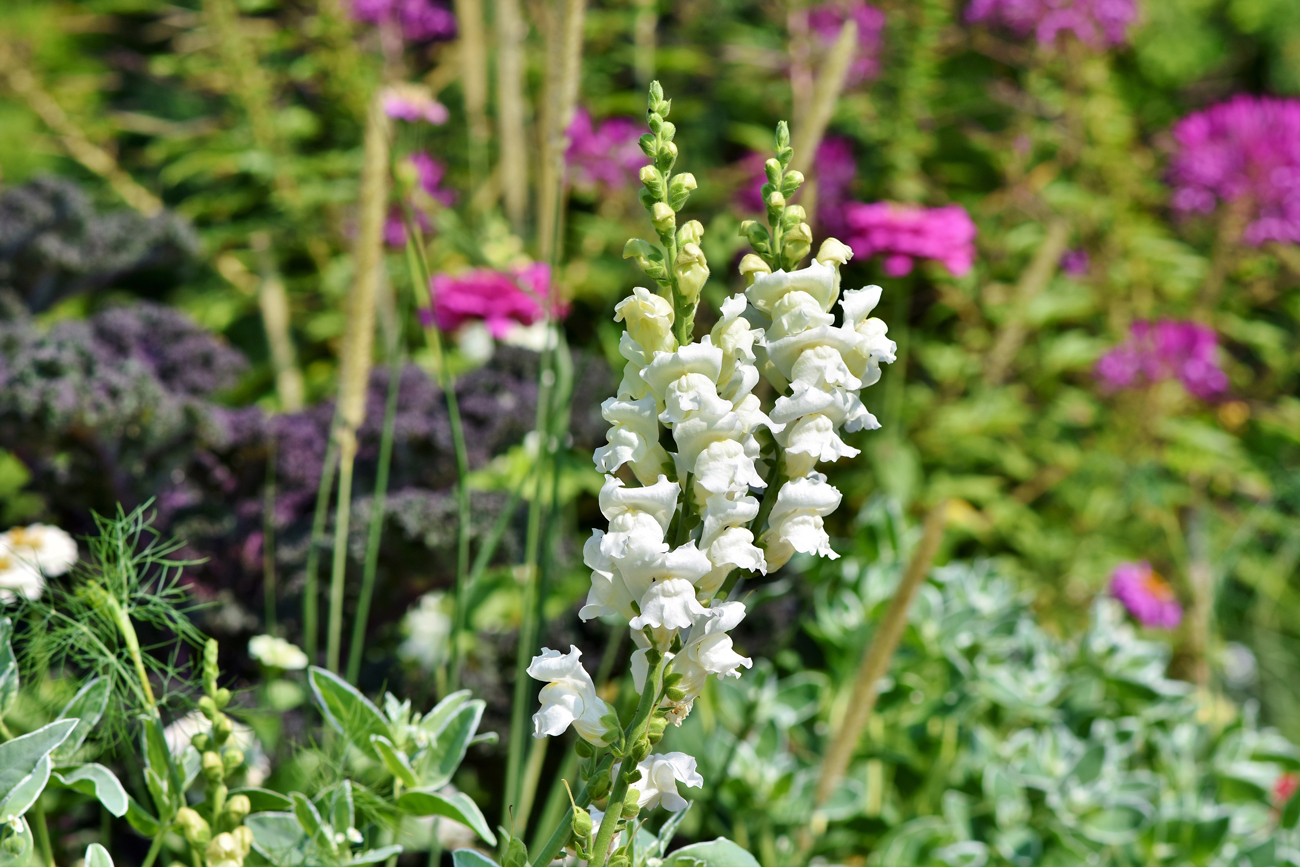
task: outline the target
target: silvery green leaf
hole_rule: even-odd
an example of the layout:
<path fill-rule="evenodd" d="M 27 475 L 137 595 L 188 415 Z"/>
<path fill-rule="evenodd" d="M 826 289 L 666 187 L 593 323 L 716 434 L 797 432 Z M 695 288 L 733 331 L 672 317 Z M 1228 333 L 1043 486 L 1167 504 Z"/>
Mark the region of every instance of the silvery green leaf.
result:
<path fill-rule="evenodd" d="M 1136 840 L 1148 822 L 1153 812 L 1150 805 L 1140 801 L 1131 801 L 1122 803 L 1116 803 L 1084 815 L 1079 819 L 1077 827 L 1079 832 L 1089 839 L 1105 845 L 1125 845 Z"/>
<path fill-rule="evenodd" d="M 111 684 L 107 678 L 97 676 L 85 684 L 65 706 L 59 715 L 59 719 L 73 719 L 79 722 L 68 738 L 51 754 L 54 765 L 58 766 L 70 760 L 102 717 L 110 696 Z"/>
<path fill-rule="evenodd" d="M 387 770 L 404 785 L 410 788 L 418 787 L 419 783 L 406 755 L 397 749 L 388 738 L 380 735 L 371 735 L 371 741 L 373 746 Z"/>
<path fill-rule="evenodd" d="M 759 862 L 749 853 L 730 840 L 723 838 L 718 838 L 710 842 L 692 844 L 677 850 L 668 856 L 663 863 L 664 867 L 685 867 L 694 861 L 708 867 L 759 867 Z"/>
<path fill-rule="evenodd" d="M 355 688 L 336 675 L 313 665 L 309 670 L 308 681 L 325 717 L 332 727 L 365 753 L 374 756 L 374 748 L 370 741 L 370 735 L 391 736 L 386 719 L 376 706 Z"/>
<path fill-rule="evenodd" d="M 8 800 L 15 789 L 32 775 L 43 760 L 69 736 L 77 724 L 77 720 L 58 720 L 30 733 L 0 744 L 0 804 Z M 46 761 L 44 775 L 48 779 L 50 764 Z M 0 813 L 0 819 L 4 819 L 4 814 Z"/>
<path fill-rule="evenodd" d="M 40 758 L 31 772 L 11 788 L 0 800 L 0 821 L 7 821 L 12 818 L 24 815 L 36 801 L 44 790 L 50 778 L 52 766 L 48 753 Z"/>
<path fill-rule="evenodd" d="M 330 806 L 328 811 L 330 824 L 336 832 L 345 832 L 349 829 L 354 827 L 354 805 L 351 781 L 345 779 L 336 787 L 330 800 Z"/>
<path fill-rule="evenodd" d="M 338 846 L 331 829 L 322 818 L 315 805 L 303 794 L 295 792 L 290 794 L 293 802 L 293 813 L 304 832 L 319 845 L 323 843 L 325 849 L 332 852 L 337 851 Z"/>
<path fill-rule="evenodd" d="M 461 792 L 446 796 L 430 791 L 409 791 L 402 794 L 397 803 L 398 809 L 410 815 L 421 816 L 437 815 L 446 817 L 465 825 L 474 831 L 490 845 L 496 846 L 496 837 L 475 802 L 466 794 Z"/>
<path fill-rule="evenodd" d="M 989 856 L 988 846 L 981 842 L 968 840 L 959 842 L 937 849 L 932 853 L 932 857 L 947 867 L 981 867 L 988 862 Z"/>
<path fill-rule="evenodd" d="M 132 797 L 128 797 L 128 805 L 126 816 L 128 823 L 139 833 L 145 837 L 154 837 L 161 831 L 161 823 L 147 809 Z"/>
<path fill-rule="evenodd" d="M 452 852 L 453 867 L 498 867 L 496 862 L 476 850 L 470 849 L 457 849 Z"/>
<path fill-rule="evenodd" d="M 114 867 L 112 859 L 108 851 L 101 845 L 97 843 L 91 843 L 87 849 L 84 858 L 84 867 Z"/>
<path fill-rule="evenodd" d="M 8 711 L 17 695 L 20 687 L 20 678 L 17 663 L 13 652 L 11 643 L 13 631 L 11 619 L 7 617 L 0 617 L 0 718 Z"/>
<path fill-rule="evenodd" d="M 464 703 L 450 717 L 443 726 L 435 742 L 419 754 L 415 770 L 423 789 L 438 789 L 448 783 L 463 760 L 471 741 L 475 735 L 486 703 L 479 698 Z"/>
<path fill-rule="evenodd" d="M 309 837 L 293 812 L 264 812 L 248 816 L 244 821 L 253 833 L 253 849 L 277 867 L 299 867 L 306 863 Z"/>
<path fill-rule="evenodd" d="M 0 825 L 0 867 L 24 867 L 30 863 L 34 848 L 34 839 L 29 826 L 25 819 L 19 817 L 16 822 L 16 826 L 8 824 Z"/>
<path fill-rule="evenodd" d="M 400 854 L 404 850 L 398 845 L 393 845 L 371 850 L 353 855 L 350 859 L 342 862 L 342 867 L 363 867 L 367 865 L 379 863 Z"/>
<path fill-rule="evenodd" d="M 129 804 L 127 793 L 119 780 L 107 767 L 94 763 L 88 763 L 66 773 L 55 772 L 54 777 L 59 783 L 67 787 L 96 798 L 113 816 L 120 817 L 127 813 Z"/>

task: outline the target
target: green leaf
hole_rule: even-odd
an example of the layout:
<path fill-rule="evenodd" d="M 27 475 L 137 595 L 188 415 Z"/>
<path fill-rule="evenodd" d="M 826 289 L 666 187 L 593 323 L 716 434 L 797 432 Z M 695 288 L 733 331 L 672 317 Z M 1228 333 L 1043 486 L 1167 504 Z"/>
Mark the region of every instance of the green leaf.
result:
<path fill-rule="evenodd" d="M 440 701 L 426 714 L 420 720 L 419 727 L 436 739 L 444 729 L 454 713 L 462 707 L 470 698 L 472 694 L 470 690 L 459 690 L 448 695 Z"/>
<path fill-rule="evenodd" d="M 360 867 L 385 861 L 391 857 L 401 854 L 403 847 L 399 845 L 392 845 L 381 848 L 370 850 L 355 855 L 349 860 L 342 862 L 343 867 Z"/>
<path fill-rule="evenodd" d="M 401 811 L 411 815 L 420 816 L 438 815 L 448 817 L 472 829 L 485 841 L 490 845 L 496 846 L 496 837 L 477 806 L 469 796 L 462 792 L 449 796 L 444 796 L 428 791 L 408 791 L 398 799 L 397 806 Z"/>
<path fill-rule="evenodd" d="M 663 863 L 663 867 L 688 867 L 692 861 L 697 861 L 708 867 L 759 867 L 759 862 L 750 854 L 731 841 L 724 838 L 718 838 L 710 842 L 693 844 L 674 851 Z"/>
<path fill-rule="evenodd" d="M 309 839 L 296 815 L 289 812 L 266 812 L 250 815 L 245 820 L 245 825 L 249 827 L 253 836 L 252 848 L 277 867 L 297 867 L 306 863 L 306 852 Z"/>
<path fill-rule="evenodd" d="M 447 722 L 435 743 L 421 752 L 416 770 L 421 788 L 437 790 L 449 782 L 463 760 L 471 741 L 475 735 L 486 704 L 480 699 L 465 702 Z"/>
<path fill-rule="evenodd" d="M 328 847 L 332 850 L 338 847 L 314 804 L 303 794 L 295 792 L 290 795 L 293 803 L 293 812 L 299 824 L 309 837 L 324 839 Z"/>
<path fill-rule="evenodd" d="M 354 827 L 354 804 L 350 780 L 345 779 L 334 791 L 329 811 L 331 827 L 337 832 L 343 832 Z"/>
<path fill-rule="evenodd" d="M 384 765 L 392 775 L 409 788 L 416 788 L 419 784 L 406 756 L 396 748 L 388 738 L 378 735 L 371 735 L 371 742 Z"/>
<path fill-rule="evenodd" d="M 97 763 L 87 763 L 66 774 L 56 772 L 54 776 L 60 784 L 79 792 L 95 797 L 114 816 L 121 817 L 128 812 L 128 795 L 121 783 L 111 770 Z"/>
<path fill-rule="evenodd" d="M 0 821 L 5 821 L 25 814 L 41 795 L 50 777 L 52 765 L 48 753 L 39 759 L 34 769 L 9 790 L 0 800 Z"/>
<path fill-rule="evenodd" d="M 1107 845 L 1124 845 L 1136 840 L 1141 830 L 1146 823 L 1152 808 L 1147 803 L 1133 802 L 1113 805 L 1086 815 L 1080 820 L 1079 829 L 1082 834 L 1093 841 Z"/>
<path fill-rule="evenodd" d="M 159 818 L 167 824 L 180 808 L 183 795 L 181 779 L 164 737 L 161 720 L 154 716 L 143 719 L 142 742 L 142 753 L 145 760 L 145 780 Z"/>
<path fill-rule="evenodd" d="M 2 617 L 0 621 L 0 718 L 7 712 L 18 693 L 20 685 L 19 671 L 13 651 L 11 642 L 13 630 L 11 620 L 7 617 Z"/>
<path fill-rule="evenodd" d="M 52 754 L 52 761 L 56 767 L 70 760 L 101 719 L 110 696 L 111 684 L 107 678 L 96 677 L 84 685 L 65 706 L 59 715 L 59 719 L 74 719 L 79 722 L 70 735 Z"/>
<path fill-rule="evenodd" d="M 337 676 L 324 669 L 314 666 L 309 669 L 308 680 L 317 701 L 331 726 L 364 752 L 378 757 L 370 740 L 372 735 L 390 736 L 390 732 L 386 720 L 378 708 L 356 689 Z"/>
<path fill-rule="evenodd" d="M 131 827 L 145 837 L 154 837 L 161 831 L 162 825 L 145 807 L 132 797 L 128 797 L 128 803 L 126 818 Z"/>
<path fill-rule="evenodd" d="M 252 813 L 292 810 L 292 799 L 282 794 L 268 789 L 256 787 L 242 787 L 230 790 L 229 795 L 242 794 L 249 798 Z"/>
<path fill-rule="evenodd" d="M 51 723 L 31 733 L 0 744 L 0 810 L 4 809 L 3 802 L 8 802 L 14 790 L 30 778 L 44 759 L 68 737 L 76 725 L 76 720 L 59 720 Z M 50 764 L 46 760 L 44 776 L 48 779 Z M 5 814 L 0 812 L 0 820 Z"/>
<path fill-rule="evenodd" d="M 452 851 L 453 867 L 498 867 L 497 863 L 488 857 L 473 849 L 462 848 Z"/>
<path fill-rule="evenodd" d="M 84 858 L 84 867 L 114 867 L 112 859 L 108 851 L 101 845 L 97 843 L 91 843 L 87 849 Z"/>

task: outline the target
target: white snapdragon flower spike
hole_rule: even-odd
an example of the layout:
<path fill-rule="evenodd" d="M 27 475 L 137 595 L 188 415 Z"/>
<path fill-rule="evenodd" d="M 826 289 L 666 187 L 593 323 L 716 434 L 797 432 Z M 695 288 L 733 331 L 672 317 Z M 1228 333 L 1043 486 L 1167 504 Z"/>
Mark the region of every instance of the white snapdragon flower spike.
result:
<path fill-rule="evenodd" d="M 77 546 L 71 536 L 60 528 L 42 524 L 35 524 L 25 527 L 14 527 L 0 535 L 0 604 L 9 603 L 19 596 L 36 600 L 43 594 L 46 577 L 55 577 L 65 574 L 78 560 Z"/>
<path fill-rule="evenodd" d="M 676 783 L 680 782 L 697 789 L 703 786 L 703 778 L 697 771 L 696 759 L 682 752 L 671 752 L 662 754 L 652 754 L 636 766 L 642 776 L 636 786 L 639 793 L 637 804 L 642 809 L 651 809 L 660 805 L 673 812 L 685 809 L 689 804 L 679 793 Z"/>
<path fill-rule="evenodd" d="M 250 639 L 248 647 L 249 655 L 264 666 L 286 670 L 301 670 L 306 668 L 309 661 L 307 655 L 295 645 L 282 638 L 269 635 L 259 635 Z"/>
<path fill-rule="evenodd" d="M 532 661 L 526 672 L 533 678 L 548 683 L 540 691 L 541 708 L 533 717 L 535 738 L 560 735 L 572 725 L 583 739 L 594 745 L 605 746 L 617 736 L 617 728 L 609 726 L 603 718 L 614 713 L 613 708 L 596 695 L 594 683 L 580 662 L 581 653 L 574 645 L 567 655 L 545 647 Z"/>

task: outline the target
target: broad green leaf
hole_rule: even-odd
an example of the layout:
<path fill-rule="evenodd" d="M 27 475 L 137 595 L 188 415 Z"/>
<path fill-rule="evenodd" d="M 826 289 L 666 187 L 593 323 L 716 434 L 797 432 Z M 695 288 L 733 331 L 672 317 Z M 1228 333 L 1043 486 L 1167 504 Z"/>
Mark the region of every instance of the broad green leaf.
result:
<path fill-rule="evenodd" d="M 326 849 L 331 852 L 337 852 L 338 845 L 334 839 L 332 831 L 322 818 L 314 804 L 303 794 L 295 792 L 291 794 L 293 803 L 293 812 L 302 828 L 318 845 L 323 843 Z"/>
<path fill-rule="evenodd" d="M 161 823 L 145 807 L 132 797 L 128 797 L 128 803 L 126 818 L 131 827 L 145 837 L 154 837 L 161 831 Z"/>
<path fill-rule="evenodd" d="M 110 769 L 95 763 L 89 763 L 81 766 L 72 771 L 65 773 L 56 772 L 54 776 L 62 785 L 98 799 L 108 811 L 119 818 L 128 812 L 128 795 L 121 783 Z"/>
<path fill-rule="evenodd" d="M 390 732 L 384 717 L 375 705 L 357 690 L 342 679 L 324 669 L 313 666 L 309 671 L 308 680 L 316 699 L 330 725 L 363 751 L 374 755 L 374 748 L 370 740 L 372 735 L 390 736 Z"/>
<path fill-rule="evenodd" d="M 255 813 L 292 810 L 292 800 L 283 794 L 259 787 L 243 787 L 230 790 L 229 795 L 243 794 L 250 799 L 251 812 Z"/>
<path fill-rule="evenodd" d="M 13 790 L 36 771 L 38 765 L 44 759 L 68 737 L 77 724 L 75 720 L 60 720 L 51 723 L 33 732 L 0 744 L 0 802 L 7 800 Z M 45 774 L 48 779 L 49 768 L 48 763 Z"/>
<path fill-rule="evenodd" d="M 334 791 L 329 812 L 331 826 L 337 832 L 343 832 L 354 827 L 354 805 L 351 782 L 345 779 Z"/>
<path fill-rule="evenodd" d="M 403 794 L 398 800 L 397 805 L 400 810 L 411 815 L 422 816 L 436 815 L 448 817 L 465 825 L 473 830 L 490 845 L 496 845 L 496 837 L 477 806 L 471 798 L 463 792 L 445 796 L 427 791 L 410 791 Z"/>
<path fill-rule="evenodd" d="M 6 821 L 11 818 L 24 815 L 36 801 L 44 790 L 50 778 L 52 765 L 48 754 L 41 757 L 32 771 L 0 798 L 0 821 Z"/>
<path fill-rule="evenodd" d="M 114 867 L 112 859 L 108 851 L 101 845 L 97 843 L 91 843 L 87 849 L 84 858 L 84 867 Z"/>
<path fill-rule="evenodd" d="M 759 867 L 759 862 L 750 854 L 731 841 L 724 838 L 718 838 L 710 842 L 693 844 L 674 851 L 663 863 L 663 867 L 687 867 L 693 859 L 708 867 Z"/>
<path fill-rule="evenodd" d="M 342 861 L 343 867 L 360 867 L 385 861 L 391 857 L 401 854 L 403 848 L 399 845 L 392 845 L 355 854 L 350 860 Z"/>
<path fill-rule="evenodd" d="M 420 720 L 419 727 L 436 739 L 440 734 L 456 711 L 469 700 L 472 694 L 470 690 L 459 690 L 448 695 L 440 701 L 426 714 Z"/>
<path fill-rule="evenodd" d="M 59 719 L 78 719 L 78 724 L 69 736 L 52 754 L 53 763 L 57 767 L 71 760 L 76 752 L 102 717 L 110 696 L 111 684 L 107 678 L 96 677 L 84 685 L 60 712 Z"/>
<path fill-rule="evenodd" d="M 478 699 L 467 702 L 453 714 L 441 731 L 436 742 L 421 753 L 416 771 L 423 789 L 438 789 L 448 783 L 463 760 L 471 741 L 476 733 L 485 705 L 483 700 Z"/>
<path fill-rule="evenodd" d="M 387 770 L 407 787 L 414 788 L 419 785 L 413 771 L 405 754 L 398 750 L 387 737 L 379 735 L 371 735 L 371 741 L 373 746 Z"/>
<path fill-rule="evenodd" d="M 496 862 L 476 850 L 464 848 L 452 851 L 453 867 L 498 867 Z"/>
<path fill-rule="evenodd" d="M 288 812 L 264 812 L 248 816 L 245 820 L 253 835 L 253 849 L 277 867 L 298 867 L 306 862 L 306 852 L 310 839 L 295 814 Z"/>
<path fill-rule="evenodd" d="M 1135 840 L 1146 822 L 1151 809 L 1150 805 L 1135 803 L 1116 804 L 1086 815 L 1079 821 L 1079 831 L 1086 837 L 1096 842 L 1108 845 L 1124 845 Z"/>
<path fill-rule="evenodd" d="M 13 651 L 11 642 L 13 630 L 11 620 L 7 617 L 2 617 L 0 621 L 0 718 L 7 712 L 18 693 L 20 686 L 19 671 Z"/>

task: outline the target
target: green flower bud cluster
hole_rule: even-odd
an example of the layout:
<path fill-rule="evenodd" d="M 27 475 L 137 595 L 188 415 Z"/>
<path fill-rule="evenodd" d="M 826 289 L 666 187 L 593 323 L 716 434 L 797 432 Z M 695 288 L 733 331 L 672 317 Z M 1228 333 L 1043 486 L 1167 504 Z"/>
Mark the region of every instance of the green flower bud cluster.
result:
<path fill-rule="evenodd" d="M 204 648 L 202 679 L 205 695 L 200 698 L 197 707 L 210 724 L 210 729 L 195 734 L 189 743 L 201 753 L 200 771 L 207 784 L 206 799 L 197 807 L 183 807 L 176 814 L 175 825 L 197 855 L 196 862 L 211 867 L 241 867 L 251 848 L 252 832 L 242 823 L 252 810 L 248 796 L 240 794 L 229 796 L 227 782 L 245 762 L 244 752 L 230 742 L 234 729 L 234 721 L 223 712 L 233 698 L 230 690 L 216 686 L 219 674 L 217 641 L 209 639 Z"/>
<path fill-rule="evenodd" d="M 675 336 L 680 344 L 690 343 L 696 307 L 703 287 L 709 276 L 708 264 L 700 246 L 704 227 L 697 221 L 689 221 L 679 227 L 677 217 L 698 185 L 691 173 L 671 174 L 679 153 L 674 140 L 675 126 L 667 120 L 672 100 L 665 100 L 659 81 L 650 85 L 647 110 L 647 119 L 650 132 L 640 137 L 639 146 L 651 162 L 640 170 L 639 176 L 643 186 L 639 193 L 640 201 L 647 210 L 661 245 L 657 247 L 643 239 L 630 239 L 625 246 L 623 256 L 634 260 L 640 269 L 657 284 L 659 292 L 673 304 Z"/>
<path fill-rule="evenodd" d="M 775 139 L 776 157 L 765 162 L 766 181 L 761 188 L 769 228 L 754 220 L 745 220 L 739 228 L 757 255 L 745 257 L 740 269 L 748 285 L 760 274 L 782 269 L 792 272 L 811 251 L 812 233 L 805 210 L 801 206 L 787 204 L 805 180 L 801 172 L 789 170 L 793 155 L 788 127 L 784 120 L 777 124 Z M 767 265 L 765 271 L 759 264 Z"/>

